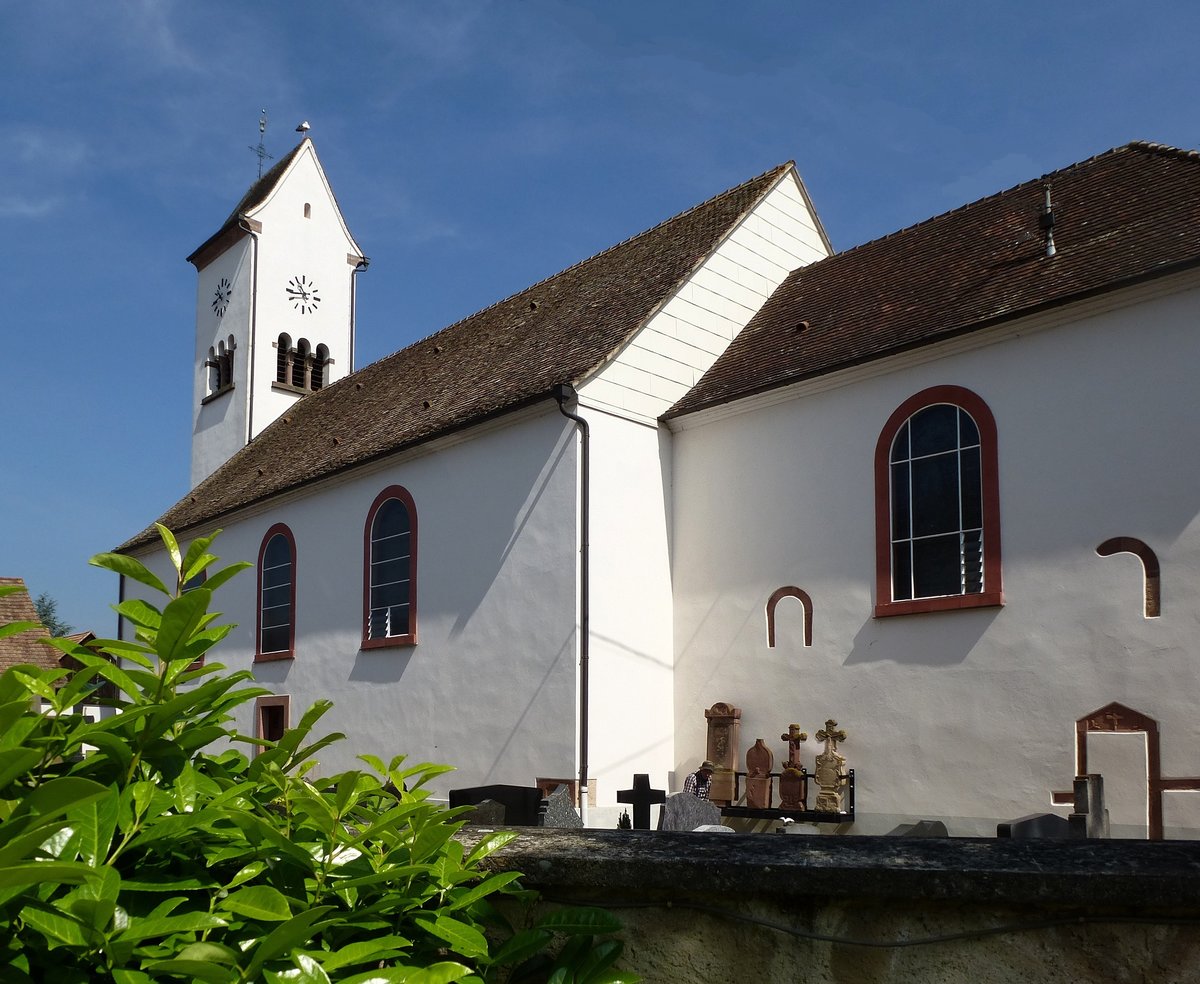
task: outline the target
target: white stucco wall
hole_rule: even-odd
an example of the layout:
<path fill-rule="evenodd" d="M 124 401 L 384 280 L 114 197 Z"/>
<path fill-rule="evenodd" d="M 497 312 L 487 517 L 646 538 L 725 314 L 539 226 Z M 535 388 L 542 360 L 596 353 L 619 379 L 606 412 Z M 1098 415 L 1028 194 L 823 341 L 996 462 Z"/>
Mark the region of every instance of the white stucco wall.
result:
<path fill-rule="evenodd" d="M 251 437 L 256 436 L 300 398 L 295 394 L 270 388 L 276 377 L 276 342 L 281 331 L 289 334 L 294 345 L 301 337 L 308 340 L 313 351 L 322 343 L 328 347 L 332 363 L 328 366 L 327 383 L 343 377 L 351 371 L 353 270 L 360 250 L 350 235 L 310 143 L 302 150 L 273 191 L 249 216 L 262 224 L 259 247 L 257 334 L 254 350 L 255 384 Z M 298 310 L 285 291 L 292 279 L 302 275 L 317 286 L 321 303 L 312 311 Z"/>
<path fill-rule="evenodd" d="M 213 548 L 224 561 L 257 559 L 263 536 L 274 522 L 287 523 L 296 539 L 296 657 L 291 661 L 254 663 L 256 573 L 248 570 L 216 595 L 216 607 L 239 626 L 213 657 L 233 668 L 251 668 L 257 680 L 276 693 L 290 695 L 292 722 L 318 697 L 335 701 L 320 730 L 345 732 L 348 740 L 321 753 L 324 774 L 354 766 L 360 752 L 455 764 L 458 770 L 432 787 L 442 796 L 451 788 L 491 783 L 531 785 L 538 776 L 568 777 L 577 774 L 576 673 L 577 454 L 574 427 L 551 407 L 443 448 L 435 454 L 419 454 L 377 470 L 311 488 L 256 515 L 220 521 L 225 530 Z M 416 502 L 418 529 L 418 643 L 414 646 L 360 651 L 364 523 L 375 495 L 391 484 L 404 485 Z M 239 727 L 251 728 L 249 708 L 239 716 Z"/>
<path fill-rule="evenodd" d="M 705 734 L 704 708 L 722 700 L 742 708 L 742 754 L 760 736 L 783 761 L 781 733 L 794 721 L 812 734 L 831 716 L 850 734 L 842 750 L 857 773 L 858 832 L 884 831 L 901 822 L 941 816 L 955 833 L 994 834 L 996 821 L 1051 809 L 1050 791 L 1071 788 L 1075 719 L 1116 700 L 1160 721 L 1165 776 L 1200 775 L 1200 724 L 1194 712 L 1194 692 L 1200 679 L 1200 455 L 1200 419 L 1194 411 L 1200 349 L 1195 332 L 1200 290 L 1192 289 L 1028 333 L 1006 331 L 1005 340 L 983 347 L 906 357 L 905 367 L 877 367 L 799 389 L 785 401 L 745 401 L 755 409 L 683 422 L 674 439 L 675 710 L 678 768 L 693 768 Z M 997 420 L 1005 606 L 1000 608 L 874 619 L 873 452 L 888 415 L 908 396 L 938 383 L 965 386 L 986 400 Z M 1146 808 L 1141 736 L 1092 738 L 1092 768 L 1105 759 L 1110 797 L 1136 800 L 1135 815 Z M 1133 556 L 1097 557 L 1095 547 L 1113 535 L 1139 537 L 1156 551 L 1162 566 L 1163 615 L 1155 620 L 1143 617 L 1141 566 Z M 813 596 L 813 646 L 803 648 L 800 605 L 786 599 L 777 610 L 777 648 L 767 648 L 764 606 L 771 593 L 782 585 L 796 585 Z M 1200 793 L 1165 794 L 1167 835 L 1200 830 Z M 816 743 L 810 738 L 804 754 L 811 771 Z"/>
<path fill-rule="evenodd" d="M 794 170 L 784 176 L 609 364 L 579 389 L 582 397 L 589 403 L 634 420 L 653 422 L 691 388 L 791 271 L 828 255 L 818 219 L 810 209 Z"/>
<path fill-rule="evenodd" d="M 199 272 L 197 284 L 195 350 L 193 368 L 193 420 L 191 470 L 191 483 L 193 487 L 241 448 L 246 442 L 250 387 L 249 363 L 254 251 L 250 238 L 243 238 Z M 228 346 L 230 337 L 234 340 L 233 389 L 207 402 L 209 370 L 206 366 L 210 348 L 215 349 L 222 340 Z M 212 306 L 216 288 L 223 278 L 231 284 L 229 305 L 221 317 Z"/>
<path fill-rule="evenodd" d="M 675 759 L 672 702 L 673 645 L 669 542 L 670 449 L 667 431 L 640 424 L 585 406 L 581 411 L 591 427 L 591 547 L 590 773 L 597 781 L 597 806 L 616 805 L 616 791 L 630 788 L 635 773 L 647 773 L 654 788 L 666 788 Z"/>

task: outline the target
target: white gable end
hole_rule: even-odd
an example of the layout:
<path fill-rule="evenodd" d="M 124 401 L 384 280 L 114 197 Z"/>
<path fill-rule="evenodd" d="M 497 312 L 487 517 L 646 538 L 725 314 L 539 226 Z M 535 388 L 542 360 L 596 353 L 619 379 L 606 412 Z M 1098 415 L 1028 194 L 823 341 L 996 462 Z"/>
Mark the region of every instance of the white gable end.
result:
<path fill-rule="evenodd" d="M 643 421 L 654 421 L 694 385 L 792 270 L 830 255 L 831 249 L 794 169 L 788 171 L 730 234 L 713 251 L 680 288 L 617 355 L 579 389 L 585 404 Z"/>

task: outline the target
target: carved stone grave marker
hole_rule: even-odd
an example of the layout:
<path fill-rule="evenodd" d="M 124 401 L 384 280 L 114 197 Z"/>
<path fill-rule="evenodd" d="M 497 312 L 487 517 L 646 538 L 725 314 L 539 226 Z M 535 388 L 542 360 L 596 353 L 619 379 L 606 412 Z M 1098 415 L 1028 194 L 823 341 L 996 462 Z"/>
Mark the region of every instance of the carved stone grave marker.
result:
<path fill-rule="evenodd" d="M 762 738 L 758 738 L 755 743 L 748 751 L 746 757 L 747 772 L 746 787 L 746 804 L 748 808 L 763 809 L 770 809 L 772 804 L 772 787 L 773 755 Z"/>

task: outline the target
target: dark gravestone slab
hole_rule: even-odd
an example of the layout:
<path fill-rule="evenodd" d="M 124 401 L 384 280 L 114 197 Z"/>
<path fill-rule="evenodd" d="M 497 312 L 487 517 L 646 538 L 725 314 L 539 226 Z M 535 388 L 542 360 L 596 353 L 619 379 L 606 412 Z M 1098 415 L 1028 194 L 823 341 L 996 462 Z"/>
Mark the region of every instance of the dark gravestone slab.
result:
<path fill-rule="evenodd" d="M 449 791 L 449 807 L 480 804 L 485 800 L 492 800 L 504 807 L 504 824 L 515 826 L 536 826 L 540 824 L 542 801 L 541 791 L 536 787 L 527 787 L 499 784 L 478 787 L 473 787 Z"/>
<path fill-rule="evenodd" d="M 490 799 L 486 799 L 475 805 L 471 813 L 467 814 L 465 818 L 468 824 L 489 826 L 506 825 L 504 805 Z"/>
<path fill-rule="evenodd" d="M 939 820 L 922 820 L 909 824 L 901 824 L 889 831 L 886 836 L 917 837 L 948 837 L 948 831 L 944 823 Z"/>
<path fill-rule="evenodd" d="M 582 828 L 583 824 L 579 814 L 574 807 L 570 788 L 565 785 L 559 785 L 547 796 L 543 821 L 543 826 L 547 827 L 568 828 Z"/>
<path fill-rule="evenodd" d="M 650 829 L 650 805 L 663 803 L 666 798 L 665 790 L 651 789 L 648 774 L 635 774 L 632 789 L 618 791 L 617 798 L 619 803 L 631 804 L 633 808 L 633 829 Z"/>
<path fill-rule="evenodd" d="M 997 824 L 997 837 L 1051 839 L 1069 839 L 1073 836 L 1068 820 L 1055 814 L 1044 813 L 1029 815 L 1007 823 Z"/>

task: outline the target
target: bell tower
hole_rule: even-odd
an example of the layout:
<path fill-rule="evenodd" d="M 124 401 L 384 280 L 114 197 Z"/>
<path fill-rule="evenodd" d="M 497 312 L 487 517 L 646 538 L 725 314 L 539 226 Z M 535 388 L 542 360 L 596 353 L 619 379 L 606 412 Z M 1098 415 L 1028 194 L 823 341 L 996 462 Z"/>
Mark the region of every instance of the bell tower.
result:
<path fill-rule="evenodd" d="M 311 140 L 307 136 L 250 187 L 222 226 L 187 258 L 198 270 L 195 344 L 191 486 L 195 487 L 298 401 L 353 371 L 356 274 L 366 268 L 367 260 L 348 230 Z"/>

